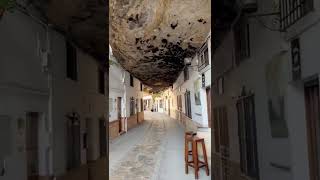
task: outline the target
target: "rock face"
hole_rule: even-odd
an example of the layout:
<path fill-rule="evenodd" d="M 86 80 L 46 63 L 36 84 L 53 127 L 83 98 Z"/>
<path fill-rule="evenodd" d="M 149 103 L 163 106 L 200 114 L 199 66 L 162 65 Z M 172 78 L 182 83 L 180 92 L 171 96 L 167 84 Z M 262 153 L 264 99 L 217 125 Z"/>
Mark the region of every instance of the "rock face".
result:
<path fill-rule="evenodd" d="M 211 0 L 109 0 L 109 7 L 110 14 L 109 21 L 109 42 L 113 49 L 113 53 L 123 67 L 146 84 L 156 89 L 167 87 L 173 84 L 184 66 L 184 58 L 193 56 L 198 48 L 203 44 L 211 28 Z"/>
<path fill-rule="evenodd" d="M 108 32 L 107 34 L 108 22 L 107 24 L 108 2 L 105 0 L 25 0 L 27 6 L 35 7 L 50 24 L 54 24 L 58 30 L 64 33 L 71 39 L 80 47 L 90 54 L 103 63 L 103 62 L 107 62 L 107 55 L 108 47 L 107 40 Z"/>

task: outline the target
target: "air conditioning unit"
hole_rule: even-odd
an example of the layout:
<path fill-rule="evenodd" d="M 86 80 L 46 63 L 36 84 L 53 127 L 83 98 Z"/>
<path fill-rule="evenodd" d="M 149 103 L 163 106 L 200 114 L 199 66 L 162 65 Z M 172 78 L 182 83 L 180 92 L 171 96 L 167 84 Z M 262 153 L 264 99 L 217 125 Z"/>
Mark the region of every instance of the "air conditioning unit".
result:
<path fill-rule="evenodd" d="M 243 11 L 247 13 L 251 13 L 256 12 L 258 8 L 257 1 L 258 0 L 241 0 L 242 8 Z"/>

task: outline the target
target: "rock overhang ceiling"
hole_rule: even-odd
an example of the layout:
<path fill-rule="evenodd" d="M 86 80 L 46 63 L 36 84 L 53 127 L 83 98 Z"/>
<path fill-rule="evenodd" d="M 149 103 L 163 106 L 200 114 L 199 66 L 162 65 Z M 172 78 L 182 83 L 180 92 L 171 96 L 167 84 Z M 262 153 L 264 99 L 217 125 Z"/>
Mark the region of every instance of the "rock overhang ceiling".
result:
<path fill-rule="evenodd" d="M 211 0 L 109 0 L 109 42 L 113 50 L 114 55 L 123 67 L 143 82 L 156 90 L 170 86 L 174 83 L 184 66 L 184 58 L 194 56 L 197 49 L 203 45 L 211 27 Z"/>

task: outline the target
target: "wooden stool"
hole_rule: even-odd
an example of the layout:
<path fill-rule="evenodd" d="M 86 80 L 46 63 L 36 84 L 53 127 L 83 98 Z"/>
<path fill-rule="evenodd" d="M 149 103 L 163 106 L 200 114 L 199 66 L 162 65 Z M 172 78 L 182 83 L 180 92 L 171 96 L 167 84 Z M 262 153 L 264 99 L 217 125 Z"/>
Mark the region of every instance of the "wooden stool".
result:
<path fill-rule="evenodd" d="M 194 168 L 195 172 L 195 178 L 198 179 L 199 177 L 198 173 L 199 169 L 199 168 L 204 167 L 206 168 L 206 173 L 208 177 L 209 175 L 209 169 L 207 159 L 206 149 L 205 147 L 204 138 L 198 138 L 200 137 L 190 135 L 186 133 L 185 136 L 185 170 L 187 175 L 188 173 L 188 166 L 190 166 Z M 198 151 L 197 146 L 199 142 L 201 144 L 204 158 L 204 161 L 200 161 L 198 158 Z M 192 145 L 192 150 L 190 151 L 188 147 L 188 146 L 191 141 Z M 189 161 L 189 155 L 192 155 L 192 161 Z"/>
<path fill-rule="evenodd" d="M 186 132 L 185 133 L 185 159 L 186 173 L 188 173 L 187 166 L 188 156 L 191 155 L 192 155 L 192 150 L 189 150 L 189 143 L 191 142 L 192 145 L 192 141 L 188 140 L 190 141 L 187 140 L 188 138 L 196 135 L 198 133 L 196 133 L 192 131 L 188 131 Z"/>

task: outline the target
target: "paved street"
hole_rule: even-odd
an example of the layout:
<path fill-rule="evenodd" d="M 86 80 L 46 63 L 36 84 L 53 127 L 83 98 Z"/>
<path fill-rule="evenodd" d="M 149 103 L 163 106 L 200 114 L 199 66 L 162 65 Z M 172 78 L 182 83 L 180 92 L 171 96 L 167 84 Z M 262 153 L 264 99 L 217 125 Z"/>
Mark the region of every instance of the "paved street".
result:
<path fill-rule="evenodd" d="M 184 167 L 184 129 L 174 120 L 162 113 L 145 112 L 145 117 L 146 121 L 141 125 L 131 130 L 126 134 L 118 138 L 110 143 L 109 164 L 110 179 L 113 180 L 161 180 L 184 179 L 182 180 L 194 179 L 194 173 L 191 167 L 188 175 L 185 174 Z M 199 174 L 201 180 L 211 179 L 211 176 L 206 176 L 205 172 L 202 168 Z"/>

